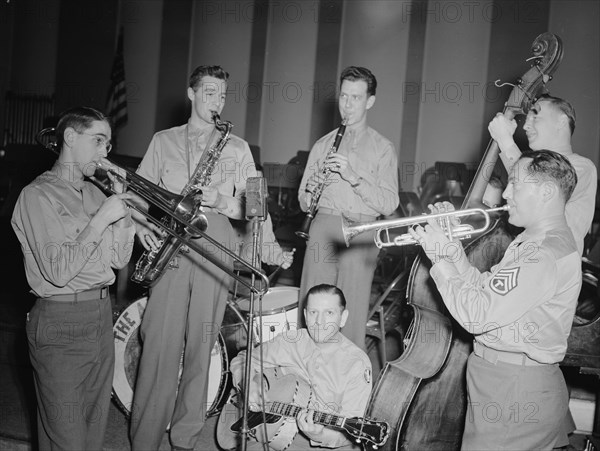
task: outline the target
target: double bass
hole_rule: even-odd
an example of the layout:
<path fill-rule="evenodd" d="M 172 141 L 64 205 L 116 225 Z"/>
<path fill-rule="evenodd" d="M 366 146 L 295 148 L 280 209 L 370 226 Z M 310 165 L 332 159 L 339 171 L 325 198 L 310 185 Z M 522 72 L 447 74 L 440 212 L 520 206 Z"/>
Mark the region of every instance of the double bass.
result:
<path fill-rule="evenodd" d="M 405 337 L 405 351 L 396 361 L 387 362 L 374 387 L 365 415 L 371 418 L 384 419 L 390 424 L 390 436 L 383 450 L 460 450 L 467 406 L 466 387 L 466 361 L 472 349 L 473 337 L 458 324 L 449 314 L 429 273 L 431 265 L 421 252 L 414 262 L 410 273 L 407 292 L 407 305 L 412 308 L 413 318 Z M 509 119 L 527 112 L 537 97 L 545 92 L 545 88 L 562 59 L 562 43 L 559 37 L 550 33 L 543 33 L 536 38 L 532 45 L 531 68 L 516 82 L 502 112 Z M 493 227 L 466 246 L 465 250 L 470 262 L 481 271 L 486 271 L 499 262 L 513 237 L 501 218 L 497 218 Z M 462 208 L 471 208 L 479 205 L 499 157 L 499 146 L 492 139 L 483 157 L 463 203 Z"/>

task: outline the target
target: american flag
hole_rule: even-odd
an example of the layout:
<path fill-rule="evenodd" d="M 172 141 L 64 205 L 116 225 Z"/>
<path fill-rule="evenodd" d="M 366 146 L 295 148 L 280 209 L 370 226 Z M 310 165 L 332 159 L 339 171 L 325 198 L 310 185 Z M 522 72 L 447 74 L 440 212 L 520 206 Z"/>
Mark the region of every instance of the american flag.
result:
<path fill-rule="evenodd" d="M 111 83 L 108 95 L 106 109 L 107 113 L 112 119 L 115 130 L 127 124 L 128 115 L 127 110 L 127 101 L 125 77 L 123 51 L 123 27 L 120 28 L 117 47 L 115 57 L 113 63 L 111 75 Z"/>

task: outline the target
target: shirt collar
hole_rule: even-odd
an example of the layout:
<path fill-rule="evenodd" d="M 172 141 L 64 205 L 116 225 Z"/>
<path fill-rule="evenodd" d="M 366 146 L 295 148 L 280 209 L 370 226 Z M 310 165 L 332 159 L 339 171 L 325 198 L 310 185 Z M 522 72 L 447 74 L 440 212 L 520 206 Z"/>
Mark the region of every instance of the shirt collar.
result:
<path fill-rule="evenodd" d="M 196 125 L 192 124 L 191 119 L 190 119 L 187 124 L 188 130 L 188 136 L 193 137 L 199 137 L 206 134 L 210 132 L 214 129 L 214 124 L 209 124 L 204 127 L 200 127 Z"/>
<path fill-rule="evenodd" d="M 368 126 L 366 122 L 355 128 L 348 129 L 348 134 L 356 139 L 360 138 L 367 130 Z"/>
<path fill-rule="evenodd" d="M 522 239 L 519 241 L 534 241 L 539 239 L 543 239 L 547 232 L 551 230 L 561 228 L 568 227 L 565 216 L 562 214 L 557 215 L 541 219 L 535 226 L 526 229 L 518 236 Z"/>
<path fill-rule="evenodd" d="M 77 190 L 77 191 L 81 191 L 85 185 L 84 179 L 75 176 L 75 170 L 72 166 L 68 166 L 64 165 L 57 161 L 54 165 L 49 171 L 58 179 Z"/>

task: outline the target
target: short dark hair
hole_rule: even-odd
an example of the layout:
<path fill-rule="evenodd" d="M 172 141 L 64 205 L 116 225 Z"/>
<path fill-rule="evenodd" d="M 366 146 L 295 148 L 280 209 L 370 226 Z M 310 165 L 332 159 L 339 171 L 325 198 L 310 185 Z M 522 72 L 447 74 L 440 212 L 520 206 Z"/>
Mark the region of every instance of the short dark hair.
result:
<path fill-rule="evenodd" d="M 346 307 L 346 300 L 344 294 L 341 289 L 336 286 L 328 284 L 320 284 L 314 286 L 308 290 L 306 297 L 307 302 L 310 295 L 325 294 L 337 295 L 339 299 L 340 305 L 343 311 Z"/>
<path fill-rule="evenodd" d="M 555 108 L 566 115 L 568 119 L 571 135 L 573 135 L 575 128 L 576 116 L 575 111 L 572 105 L 567 101 L 561 98 L 555 97 L 548 94 L 545 94 L 540 96 L 537 100 L 537 102 L 547 102 L 551 104 Z"/>
<path fill-rule="evenodd" d="M 489 179 L 488 184 L 492 186 L 494 188 L 504 190 L 504 185 L 502 181 L 499 177 L 495 175 L 491 175 Z"/>
<path fill-rule="evenodd" d="M 105 114 L 100 111 L 90 107 L 79 106 L 67 110 L 61 113 L 56 128 L 56 142 L 58 150 L 60 150 L 64 141 L 64 133 L 67 128 L 70 127 L 79 132 L 82 132 L 92 127 L 92 123 L 96 121 L 106 121 L 111 127 L 111 121 Z"/>
<path fill-rule="evenodd" d="M 208 76 L 223 80 L 227 82 L 229 77 L 228 72 L 224 71 L 222 67 L 216 65 L 212 66 L 203 65 L 196 67 L 190 76 L 189 83 L 189 87 L 196 91 L 203 77 Z"/>
<path fill-rule="evenodd" d="M 376 77 L 373 74 L 369 69 L 363 67 L 353 66 L 349 66 L 343 70 L 340 76 L 340 87 L 344 80 L 355 81 L 361 80 L 367 82 L 367 94 L 370 96 L 376 95 L 377 83 Z"/>
<path fill-rule="evenodd" d="M 524 151 L 519 159 L 528 158 L 532 160 L 527 167 L 528 174 L 538 176 L 543 180 L 550 180 L 556 183 L 559 187 L 566 203 L 569 200 L 578 181 L 575 169 L 566 157 L 556 152 L 544 149 L 537 151 Z"/>

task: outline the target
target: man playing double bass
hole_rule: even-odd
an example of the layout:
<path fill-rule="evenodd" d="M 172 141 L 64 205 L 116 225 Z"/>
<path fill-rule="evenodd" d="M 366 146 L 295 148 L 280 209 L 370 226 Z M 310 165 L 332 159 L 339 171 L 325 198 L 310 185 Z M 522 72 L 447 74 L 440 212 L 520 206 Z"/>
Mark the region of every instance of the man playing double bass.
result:
<path fill-rule="evenodd" d="M 578 182 L 565 210 L 567 222 L 575 237 L 579 253 L 583 255 L 584 239 L 591 226 L 595 209 L 595 199 L 597 184 L 597 173 L 596 168 L 590 160 L 573 152 L 571 144 L 571 138 L 575 128 L 575 111 L 570 103 L 560 98 L 544 95 L 539 98 L 529 111 L 523 128 L 526 133 L 530 149 L 535 151 L 545 149 L 557 152 L 565 156 L 576 170 Z M 502 113 L 498 113 L 488 126 L 491 136 L 498 144 L 501 151 L 500 157 L 508 172 L 522 154 L 512 137 L 518 125 L 515 120 L 508 120 Z"/>
<path fill-rule="evenodd" d="M 543 150 L 536 152 L 524 152 L 511 170 L 507 187 L 503 194 L 509 207 L 509 223 L 525 229 L 508 247 L 501 261 L 489 271 L 481 273 L 470 264 L 460 242 L 449 241 L 444 232 L 434 220 L 424 227 L 418 226 L 409 232 L 421 245 L 432 262 L 431 274 L 447 308 L 460 325 L 475 336 L 474 349 L 467 362 L 467 414 L 462 441 L 462 450 L 510 449 L 519 450 L 551 450 L 564 433 L 561 428 L 568 411 L 568 392 L 559 364 L 564 357 L 581 284 L 581 267 L 576 242 L 565 217 L 565 209 L 577 182 L 576 172 L 565 156 L 552 151 Z M 450 203 L 437 204 L 432 210 L 454 209 Z"/>

